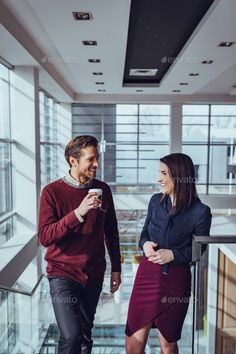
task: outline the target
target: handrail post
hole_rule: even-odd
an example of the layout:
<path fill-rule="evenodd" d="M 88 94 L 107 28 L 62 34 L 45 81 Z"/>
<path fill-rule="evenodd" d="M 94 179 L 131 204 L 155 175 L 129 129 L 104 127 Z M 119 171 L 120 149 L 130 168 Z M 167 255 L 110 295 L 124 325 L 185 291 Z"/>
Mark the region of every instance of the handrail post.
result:
<path fill-rule="evenodd" d="M 199 261 L 200 261 L 201 255 L 201 243 L 197 242 L 195 238 L 193 236 L 192 243 L 192 263 L 194 263 L 194 264 Z"/>
<path fill-rule="evenodd" d="M 193 273 L 193 312 L 192 335 L 192 354 L 196 354 L 195 351 L 195 327 L 196 309 L 196 280 L 197 270 L 196 272 L 197 263 L 194 264 Z"/>

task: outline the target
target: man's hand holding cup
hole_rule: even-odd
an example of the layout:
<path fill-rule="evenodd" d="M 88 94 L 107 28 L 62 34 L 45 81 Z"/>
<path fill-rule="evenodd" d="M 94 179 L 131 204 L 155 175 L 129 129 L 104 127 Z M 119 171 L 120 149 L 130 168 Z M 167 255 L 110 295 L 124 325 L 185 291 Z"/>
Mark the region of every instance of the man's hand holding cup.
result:
<path fill-rule="evenodd" d="M 90 209 L 95 209 L 99 207 L 101 207 L 102 201 L 102 189 L 90 189 L 88 193 L 82 201 L 78 208 L 76 209 L 76 213 L 77 213 L 82 217 L 86 215 Z"/>
<path fill-rule="evenodd" d="M 95 189 L 89 189 L 89 192 L 88 193 L 95 196 L 94 201 L 94 206 L 95 208 L 100 207 L 101 207 L 102 203 L 102 189 L 96 188 L 98 189 L 93 188 Z"/>

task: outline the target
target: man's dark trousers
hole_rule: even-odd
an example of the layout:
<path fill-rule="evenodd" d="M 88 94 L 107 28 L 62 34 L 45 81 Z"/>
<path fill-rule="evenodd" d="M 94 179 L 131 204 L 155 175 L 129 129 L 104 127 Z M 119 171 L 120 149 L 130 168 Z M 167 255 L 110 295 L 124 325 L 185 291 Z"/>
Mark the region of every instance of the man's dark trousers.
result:
<path fill-rule="evenodd" d="M 90 354 L 92 349 L 93 342 L 91 338 L 93 323 L 97 305 L 102 287 L 102 284 L 97 285 L 91 284 L 83 285 L 75 281 L 66 279 L 63 277 L 49 277 L 50 291 L 55 315 L 58 326 L 59 327 L 60 335 L 58 346 L 58 354 Z"/>

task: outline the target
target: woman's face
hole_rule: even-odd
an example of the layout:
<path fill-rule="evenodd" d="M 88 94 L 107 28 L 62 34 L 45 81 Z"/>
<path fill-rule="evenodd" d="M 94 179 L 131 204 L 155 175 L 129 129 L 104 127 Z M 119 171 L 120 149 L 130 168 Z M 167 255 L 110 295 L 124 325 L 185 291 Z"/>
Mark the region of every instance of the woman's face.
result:
<path fill-rule="evenodd" d="M 169 171 L 167 165 L 162 162 L 160 162 L 160 174 L 158 180 L 159 183 L 161 184 L 163 193 L 168 195 L 173 196 L 174 192 L 174 184 L 169 173 Z"/>

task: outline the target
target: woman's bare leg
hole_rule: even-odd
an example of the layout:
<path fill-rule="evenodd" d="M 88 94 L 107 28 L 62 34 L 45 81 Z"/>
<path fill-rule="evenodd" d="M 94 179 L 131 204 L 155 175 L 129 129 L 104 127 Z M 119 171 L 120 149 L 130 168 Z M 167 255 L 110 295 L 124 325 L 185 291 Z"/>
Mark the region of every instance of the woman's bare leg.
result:
<path fill-rule="evenodd" d="M 144 354 L 144 352 L 148 336 L 150 329 L 152 325 L 152 321 L 150 321 L 143 327 L 130 336 L 126 336 L 125 344 L 126 352 L 128 354 Z"/>
<path fill-rule="evenodd" d="M 166 340 L 160 332 L 158 329 L 158 334 L 160 342 L 161 348 L 161 354 L 177 354 L 179 353 L 178 348 L 177 342 L 174 342 L 170 343 L 166 341 Z"/>

